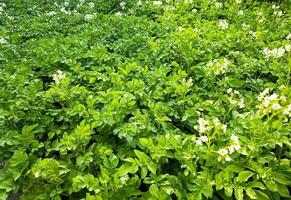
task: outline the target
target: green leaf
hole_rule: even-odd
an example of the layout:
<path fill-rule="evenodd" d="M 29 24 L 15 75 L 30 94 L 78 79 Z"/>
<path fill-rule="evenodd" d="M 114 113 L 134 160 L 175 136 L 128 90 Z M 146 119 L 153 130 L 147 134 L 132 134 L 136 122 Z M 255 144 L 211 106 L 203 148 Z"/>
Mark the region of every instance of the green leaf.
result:
<path fill-rule="evenodd" d="M 255 191 L 251 188 L 247 188 L 246 191 L 247 196 L 248 196 L 252 199 L 257 199 L 257 196 Z"/>
<path fill-rule="evenodd" d="M 240 182 L 246 182 L 253 174 L 253 172 L 249 171 L 243 171 L 241 172 L 240 172 L 237 178 L 237 181 Z"/>
<path fill-rule="evenodd" d="M 2 200 L 6 200 L 8 196 L 8 192 L 7 194 L 6 192 L 2 190 L 2 192 L 0 189 L 0 199 Z"/>
<path fill-rule="evenodd" d="M 248 187 L 253 188 L 266 189 L 265 185 L 263 183 L 256 181 L 252 181 L 254 182 L 250 182 L 248 185 Z"/>
<path fill-rule="evenodd" d="M 157 185 L 153 184 L 152 184 L 149 189 L 150 194 L 158 198 L 159 198 L 160 194 L 159 196 L 159 189 Z"/>
<path fill-rule="evenodd" d="M 268 195 L 261 191 L 258 190 L 254 191 L 256 192 L 257 198 L 259 200 L 270 200 L 270 197 L 269 199 Z"/>
<path fill-rule="evenodd" d="M 264 182 L 268 189 L 274 192 L 277 192 L 278 190 L 276 182 L 270 179 L 268 180 L 264 180 Z"/>
<path fill-rule="evenodd" d="M 271 176 L 270 177 L 274 180 L 284 185 L 291 185 L 291 180 L 287 178 L 284 174 L 276 172 L 271 172 Z"/>
<path fill-rule="evenodd" d="M 278 188 L 277 186 L 279 194 L 284 197 L 290 197 L 288 188 L 284 185 L 280 184 L 278 184 Z"/>
<path fill-rule="evenodd" d="M 151 161 L 151 159 L 148 155 L 143 152 L 138 150 L 134 150 L 134 151 L 136 155 L 142 163 L 146 165 L 149 170 L 150 171 L 154 174 L 156 174 L 156 170 L 157 168 L 155 163 Z"/>
<path fill-rule="evenodd" d="M 235 193 L 234 193 L 237 200 L 243 200 L 244 195 L 243 192 L 243 188 L 242 187 L 239 187 L 234 189 L 235 191 Z"/>
<path fill-rule="evenodd" d="M 233 188 L 231 187 L 224 187 L 225 193 L 225 194 L 227 197 L 231 197 L 233 193 Z"/>
<path fill-rule="evenodd" d="M 13 188 L 13 186 L 14 182 L 12 178 L 8 178 L 4 176 L 2 178 L 0 175 L 0 190 L 5 190 L 6 192 L 10 192 Z"/>

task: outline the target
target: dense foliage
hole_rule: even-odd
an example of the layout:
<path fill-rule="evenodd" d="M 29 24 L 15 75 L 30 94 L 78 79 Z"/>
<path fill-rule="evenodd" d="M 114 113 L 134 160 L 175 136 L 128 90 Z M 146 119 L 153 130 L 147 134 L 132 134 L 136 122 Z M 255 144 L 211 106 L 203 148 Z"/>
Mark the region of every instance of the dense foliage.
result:
<path fill-rule="evenodd" d="M 290 51 L 291 47 L 290 14 L 289 0 L 278 2 L 247 0 L 170 0 L 166 1 L 134 0 L 70 0 L 64 1 L 48 0 L 2 0 L 0 6 L 0 200 L 15 195 L 24 200 L 77 199 L 97 200 L 106 199 L 185 199 L 189 200 L 212 199 L 239 199 L 277 200 L 290 198 L 291 172 L 290 164 L 291 152 L 290 134 L 291 124 Z"/>

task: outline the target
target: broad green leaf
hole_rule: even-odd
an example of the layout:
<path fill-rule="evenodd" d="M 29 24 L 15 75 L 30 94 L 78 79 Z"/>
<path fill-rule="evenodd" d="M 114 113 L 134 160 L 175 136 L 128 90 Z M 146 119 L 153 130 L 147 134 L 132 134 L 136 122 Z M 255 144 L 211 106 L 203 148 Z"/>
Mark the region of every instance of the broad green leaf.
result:
<path fill-rule="evenodd" d="M 160 194 L 159 196 L 160 191 L 159 193 L 159 188 L 156 186 L 158 185 L 152 184 L 149 189 L 150 194 L 151 194 L 156 197 L 159 198 Z"/>
<path fill-rule="evenodd" d="M 272 179 L 284 185 L 291 185 L 291 180 L 287 178 L 284 174 L 276 172 L 271 172 L 271 174 L 270 174 Z"/>
<path fill-rule="evenodd" d="M 257 196 L 255 190 L 252 189 L 252 188 L 248 188 L 245 190 L 248 197 L 252 199 L 257 199 Z"/>
<path fill-rule="evenodd" d="M 228 197 L 232 196 L 233 192 L 233 188 L 231 187 L 224 187 L 226 197 L 227 196 Z"/>
<path fill-rule="evenodd" d="M 270 197 L 269 199 L 268 195 L 261 191 L 258 190 L 254 191 L 256 192 L 257 198 L 259 200 L 270 200 Z"/>
<path fill-rule="evenodd" d="M 289 191 L 287 187 L 285 185 L 279 184 L 278 185 L 277 189 L 278 187 L 278 191 L 282 197 L 289 197 L 290 199 L 291 196 L 289 195 Z"/>
<path fill-rule="evenodd" d="M 250 171 L 244 171 L 240 172 L 237 178 L 237 181 L 240 182 L 245 182 L 254 174 Z"/>
<path fill-rule="evenodd" d="M 234 193 L 237 200 L 243 200 L 244 196 L 243 189 L 242 187 L 239 187 L 234 189 L 235 192 Z"/>

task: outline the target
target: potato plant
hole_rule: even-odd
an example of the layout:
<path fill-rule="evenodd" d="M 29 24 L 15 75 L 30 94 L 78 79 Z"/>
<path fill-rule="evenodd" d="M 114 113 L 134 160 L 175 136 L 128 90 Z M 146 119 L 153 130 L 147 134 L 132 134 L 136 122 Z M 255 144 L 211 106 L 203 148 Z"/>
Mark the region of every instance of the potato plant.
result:
<path fill-rule="evenodd" d="M 290 1 L 228 0 L 163 0 L 159 1 L 143 0 L 2 0 L 0 6 L 0 200 L 14 198 L 22 200 L 111 200 L 143 199 L 156 200 L 223 200 L 279 200 L 290 199 L 291 179 L 290 159 L 291 155 L 290 124 L 291 110 L 291 56 Z"/>

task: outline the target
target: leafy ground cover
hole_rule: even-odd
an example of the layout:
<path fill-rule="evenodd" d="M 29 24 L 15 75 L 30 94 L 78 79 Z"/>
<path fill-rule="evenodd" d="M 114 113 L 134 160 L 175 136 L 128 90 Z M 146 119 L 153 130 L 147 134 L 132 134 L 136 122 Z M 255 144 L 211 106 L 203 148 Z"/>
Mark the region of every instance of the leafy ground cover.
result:
<path fill-rule="evenodd" d="M 290 135 L 291 125 L 290 52 L 291 46 L 290 5 L 288 1 L 274 2 L 254 0 L 172 0 L 164 1 L 126 0 L 58 1 L 47 0 L 2 0 L 0 6 L 0 200 L 15 195 L 24 200 L 75 199 L 99 200 L 104 199 L 185 199 L 189 200 L 212 199 L 246 199 L 271 200 L 290 199 L 291 173 L 290 163 L 291 151 Z"/>

